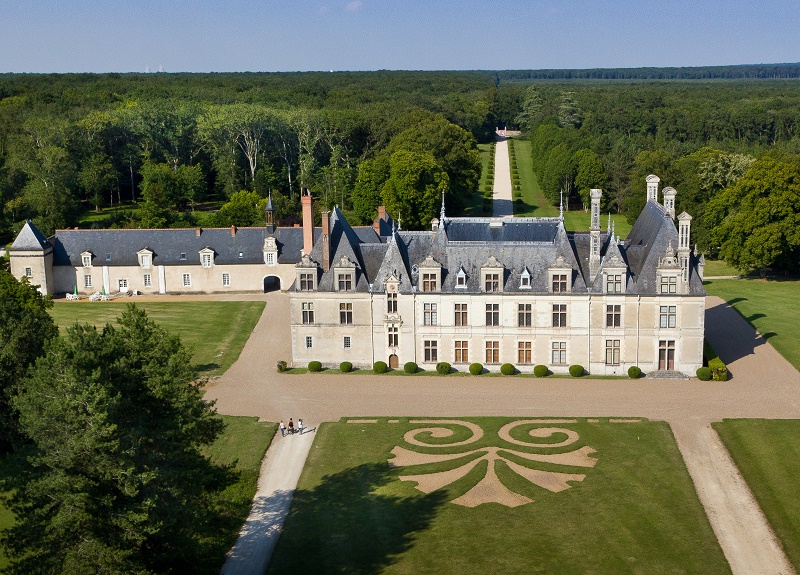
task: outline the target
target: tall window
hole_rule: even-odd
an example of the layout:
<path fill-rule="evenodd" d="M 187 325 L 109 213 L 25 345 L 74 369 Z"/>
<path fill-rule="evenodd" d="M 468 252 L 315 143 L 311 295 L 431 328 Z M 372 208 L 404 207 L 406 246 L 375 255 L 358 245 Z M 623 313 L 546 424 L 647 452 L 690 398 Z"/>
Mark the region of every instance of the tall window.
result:
<path fill-rule="evenodd" d="M 423 292 L 432 292 L 437 290 L 437 274 L 433 273 L 423 273 Z"/>
<path fill-rule="evenodd" d="M 566 342 L 552 342 L 552 364 L 558 365 L 567 363 L 566 350 Z"/>
<path fill-rule="evenodd" d="M 339 291 L 348 291 L 352 290 L 352 273 L 340 273 L 338 276 L 338 287 Z"/>
<path fill-rule="evenodd" d="M 554 274 L 552 281 L 552 292 L 557 293 L 567 292 L 567 274 Z"/>
<path fill-rule="evenodd" d="M 660 293 L 676 293 L 677 280 L 677 276 L 662 276 L 660 284 Z"/>
<path fill-rule="evenodd" d="M 606 276 L 606 293 L 621 293 L 622 289 L 622 278 L 621 274 L 610 274 Z"/>
<path fill-rule="evenodd" d="M 467 304 L 455 304 L 455 327 L 466 327 L 469 325 L 468 320 L 468 311 Z"/>
<path fill-rule="evenodd" d="M 310 273 L 301 273 L 300 276 L 300 291 L 312 291 L 314 288 L 314 274 Z"/>
<path fill-rule="evenodd" d="M 621 305 L 606 305 L 606 327 L 621 327 Z"/>
<path fill-rule="evenodd" d="M 311 349 L 313 343 L 312 336 L 306 336 L 305 339 L 305 346 L 307 349 Z"/>
<path fill-rule="evenodd" d="M 532 364 L 532 342 L 518 342 L 518 364 Z"/>
<path fill-rule="evenodd" d="M 424 325 L 433 326 L 437 325 L 438 321 L 437 304 L 435 303 L 424 303 Z"/>
<path fill-rule="evenodd" d="M 267 252 L 266 255 L 266 264 L 271 266 L 276 264 L 275 263 L 275 253 L 273 252 Z"/>
<path fill-rule="evenodd" d="M 87 288 L 91 288 L 93 287 L 92 282 L 92 276 L 87 274 L 88 275 L 84 275 L 84 287 Z"/>
<path fill-rule="evenodd" d="M 390 325 L 388 328 L 388 347 L 399 347 L 399 328 L 395 325 Z"/>
<path fill-rule="evenodd" d="M 191 277 L 189 273 L 184 273 L 183 275 L 182 273 L 183 285 L 185 287 L 190 287 L 191 285 Z"/>
<path fill-rule="evenodd" d="M 660 322 L 659 324 L 661 328 L 676 328 L 676 306 L 660 306 Z"/>
<path fill-rule="evenodd" d="M 567 327 L 566 308 L 566 304 L 554 304 L 552 311 L 552 327 Z"/>
<path fill-rule="evenodd" d="M 397 293 L 387 293 L 387 313 L 392 314 L 397 313 Z"/>
<path fill-rule="evenodd" d="M 302 302 L 302 324 L 313 324 L 315 320 L 314 319 L 314 306 L 313 302 Z"/>
<path fill-rule="evenodd" d="M 351 345 L 351 337 L 349 336 L 344 336 L 343 339 L 343 348 L 346 349 L 350 349 Z"/>
<path fill-rule="evenodd" d="M 152 279 L 151 274 L 144 274 L 143 277 L 143 284 L 145 288 L 151 288 L 152 286 Z"/>
<path fill-rule="evenodd" d="M 485 292 L 498 292 L 500 288 L 499 273 L 487 273 L 485 276 Z"/>
<path fill-rule="evenodd" d="M 455 343 L 455 363 L 469 363 L 468 341 L 462 340 L 456 340 Z"/>
<path fill-rule="evenodd" d="M 91 267 L 91 255 L 83 255 L 82 258 L 82 263 L 83 267 Z"/>
<path fill-rule="evenodd" d="M 620 340 L 606 340 L 606 365 L 620 365 Z"/>
<path fill-rule="evenodd" d="M 206 254 L 202 254 L 202 267 L 206 268 L 210 268 L 212 265 L 212 258 L 211 254 L 205 253 Z M 145 255 L 144 257 L 143 255 L 143 261 L 144 259 Z"/>
<path fill-rule="evenodd" d="M 340 324 L 351 325 L 353 321 L 352 303 L 339 303 L 340 317 Z"/>
<path fill-rule="evenodd" d="M 150 255 L 148 254 L 145 254 L 141 255 L 141 266 L 144 268 L 149 268 L 151 265 Z"/>
<path fill-rule="evenodd" d="M 438 342 L 434 340 L 424 340 L 424 361 L 428 363 L 434 362 L 438 362 L 438 347 L 437 349 Z"/>
<path fill-rule="evenodd" d="M 488 364 L 496 364 L 500 362 L 499 356 L 500 346 L 500 341 L 487 341 L 485 349 L 486 353 L 485 358 L 485 362 Z"/>
<path fill-rule="evenodd" d="M 486 304 L 486 326 L 500 326 L 499 317 L 499 304 Z"/>
<path fill-rule="evenodd" d="M 230 287 L 230 274 L 228 273 L 223 273 L 222 276 L 222 283 L 223 287 Z"/>
<path fill-rule="evenodd" d="M 526 304 L 518 304 L 518 327 L 530 327 L 532 324 L 532 304 L 528 303 Z"/>

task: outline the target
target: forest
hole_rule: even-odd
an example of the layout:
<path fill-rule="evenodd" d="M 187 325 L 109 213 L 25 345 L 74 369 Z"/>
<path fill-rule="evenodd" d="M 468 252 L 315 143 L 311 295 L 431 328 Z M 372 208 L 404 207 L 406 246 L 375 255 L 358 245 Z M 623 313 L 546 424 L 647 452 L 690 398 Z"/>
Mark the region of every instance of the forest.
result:
<path fill-rule="evenodd" d="M 282 224 L 298 222 L 300 189 L 310 188 L 318 210 L 338 205 L 354 224 L 370 223 L 379 203 L 400 214 L 405 228 L 426 228 L 444 192 L 450 214 L 458 216 L 478 191 L 481 167 L 477 144 L 493 140 L 495 127 L 519 128 L 532 142 L 534 168 L 545 195 L 556 203 L 562 189 L 571 208 L 583 208 L 589 187 L 603 187 L 608 209 L 634 218 L 642 207 L 644 176 L 653 172 L 678 190 L 677 207 L 694 215 L 693 238 L 708 255 L 721 256 L 742 269 L 798 271 L 800 215 L 800 80 L 784 79 L 800 66 L 779 64 L 771 67 L 721 67 L 717 69 L 644 69 L 649 75 L 619 70 L 597 75 L 537 75 L 537 71 L 154 74 L 0 74 L 0 235 L 7 243 L 29 218 L 46 233 L 71 226 L 134 227 L 260 225 L 266 196 L 270 193 Z"/>

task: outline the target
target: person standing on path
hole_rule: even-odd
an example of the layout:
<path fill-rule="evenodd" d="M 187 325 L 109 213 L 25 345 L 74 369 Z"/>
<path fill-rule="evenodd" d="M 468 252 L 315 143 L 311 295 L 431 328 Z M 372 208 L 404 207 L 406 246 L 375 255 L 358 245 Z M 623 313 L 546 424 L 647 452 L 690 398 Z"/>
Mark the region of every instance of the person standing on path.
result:
<path fill-rule="evenodd" d="M 303 433 L 303 424 L 302 419 L 299 419 L 298 422 L 298 431 L 301 436 Z"/>
<path fill-rule="evenodd" d="M 279 426 L 282 437 L 285 437 L 286 427 L 283 421 L 281 420 Z"/>
<path fill-rule="evenodd" d="M 288 422 L 288 432 L 290 435 L 294 433 L 294 425 L 293 420 L 290 416 L 290 418 Z"/>

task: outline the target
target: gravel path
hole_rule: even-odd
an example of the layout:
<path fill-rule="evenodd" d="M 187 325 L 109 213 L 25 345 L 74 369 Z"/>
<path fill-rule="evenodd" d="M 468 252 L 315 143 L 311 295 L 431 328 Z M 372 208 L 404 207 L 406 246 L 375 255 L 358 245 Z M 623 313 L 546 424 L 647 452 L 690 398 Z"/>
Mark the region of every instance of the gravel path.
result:
<path fill-rule="evenodd" d="M 508 145 L 508 139 L 500 136 L 496 136 L 495 156 L 494 160 L 495 172 L 493 187 L 493 216 L 498 217 L 513 216 L 513 206 L 512 187 L 509 156 Z"/>
<path fill-rule="evenodd" d="M 338 421 L 341 417 L 396 416 L 458 417 L 473 416 L 566 417 L 645 417 L 670 423 L 699 495 L 735 575 L 792 573 L 763 518 L 750 493 L 708 424 L 726 418 L 800 418 L 800 374 L 742 319 L 739 314 L 718 297 L 706 298 L 706 335 L 721 358 L 727 363 L 733 377 L 727 382 L 620 380 L 394 376 L 324 375 L 313 376 L 278 374 L 274 368 L 279 359 L 288 359 L 291 352 L 287 294 L 274 293 L 263 296 L 268 305 L 238 360 L 223 376 L 208 386 L 205 397 L 217 400 L 217 409 L 224 414 L 257 416 L 273 421 L 295 416 L 313 427 L 322 421 Z"/>

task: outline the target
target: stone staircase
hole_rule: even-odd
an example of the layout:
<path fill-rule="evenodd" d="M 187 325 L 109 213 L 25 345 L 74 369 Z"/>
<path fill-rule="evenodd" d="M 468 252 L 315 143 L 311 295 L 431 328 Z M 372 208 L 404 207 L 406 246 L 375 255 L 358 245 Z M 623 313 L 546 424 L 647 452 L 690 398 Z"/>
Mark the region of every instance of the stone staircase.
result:
<path fill-rule="evenodd" d="M 681 372 L 677 371 L 665 371 L 653 371 L 646 374 L 646 379 L 656 379 L 679 380 L 688 380 L 689 376 Z"/>

